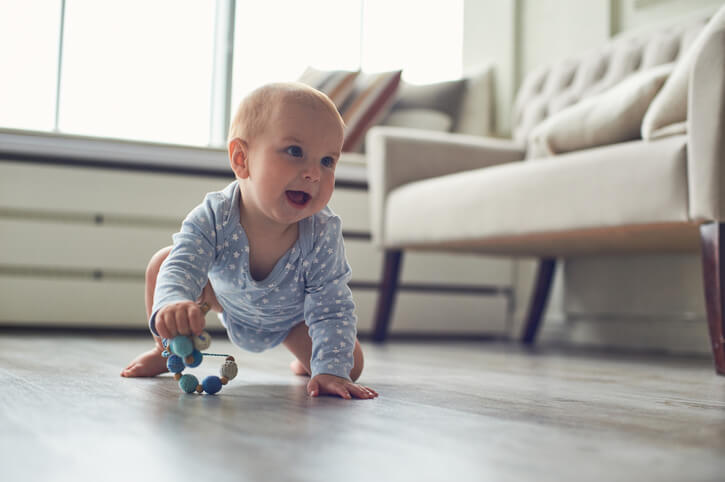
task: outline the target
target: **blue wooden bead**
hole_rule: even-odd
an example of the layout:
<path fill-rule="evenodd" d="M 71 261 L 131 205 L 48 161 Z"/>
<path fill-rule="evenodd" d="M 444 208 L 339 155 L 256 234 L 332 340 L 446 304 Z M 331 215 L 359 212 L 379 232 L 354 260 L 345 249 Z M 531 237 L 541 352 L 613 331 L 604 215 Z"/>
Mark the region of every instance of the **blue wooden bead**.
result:
<path fill-rule="evenodd" d="M 205 391 L 210 394 L 214 394 L 218 392 L 222 388 L 222 384 L 220 378 L 216 376 L 207 376 L 202 382 L 202 386 Z"/>
<path fill-rule="evenodd" d="M 198 385 L 198 379 L 194 375 L 186 374 L 181 376 L 179 380 L 179 385 L 182 390 L 187 393 L 191 393 L 195 391 L 195 390 Z"/>
<path fill-rule="evenodd" d="M 170 355 L 167 360 L 167 367 L 170 372 L 174 373 L 178 373 L 184 370 L 185 366 L 182 358 L 176 355 Z"/>
<path fill-rule="evenodd" d="M 194 350 L 191 355 L 192 357 L 193 355 L 193 362 L 189 363 L 185 357 L 184 362 L 184 363 L 189 367 L 193 368 L 198 366 L 201 364 L 203 357 L 201 352 L 197 350 Z"/>
<path fill-rule="evenodd" d="M 194 348 L 192 342 L 188 337 L 184 336 L 177 336 L 171 340 L 170 346 L 173 353 L 183 358 L 184 358 L 191 354 Z"/>

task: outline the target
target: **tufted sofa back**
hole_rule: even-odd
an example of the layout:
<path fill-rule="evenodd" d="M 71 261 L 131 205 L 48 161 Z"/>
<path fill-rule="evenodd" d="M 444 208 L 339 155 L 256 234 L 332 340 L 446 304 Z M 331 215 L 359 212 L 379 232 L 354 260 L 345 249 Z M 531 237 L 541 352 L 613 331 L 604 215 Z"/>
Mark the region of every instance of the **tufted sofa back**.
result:
<path fill-rule="evenodd" d="M 604 45 L 577 58 L 566 59 L 537 69 L 526 75 L 516 97 L 513 113 L 513 138 L 523 145 L 532 129 L 549 116 L 579 101 L 608 89 L 634 73 L 657 65 L 677 61 L 704 27 L 714 12 L 710 10 L 695 14 L 670 25 L 645 31 L 625 32 L 614 37 Z"/>

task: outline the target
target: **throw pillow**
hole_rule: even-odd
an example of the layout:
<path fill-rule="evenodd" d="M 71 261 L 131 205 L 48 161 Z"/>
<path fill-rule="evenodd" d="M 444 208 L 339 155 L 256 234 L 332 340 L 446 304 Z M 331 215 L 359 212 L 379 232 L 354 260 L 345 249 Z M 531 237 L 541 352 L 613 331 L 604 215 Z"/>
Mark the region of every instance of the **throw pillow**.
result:
<path fill-rule="evenodd" d="M 725 27 L 725 6 L 716 12 L 681 58 L 660 92 L 652 102 L 643 119 L 641 130 L 642 138 L 649 140 L 684 132 L 686 127 L 689 76 L 696 58 L 702 47 L 713 33 Z"/>
<path fill-rule="evenodd" d="M 597 95 L 585 99 L 555 114 L 544 121 L 532 131 L 529 140 L 530 150 L 528 158 L 544 157 L 561 153 L 632 140 L 639 138 L 642 119 L 650 103 L 664 83 L 674 67 L 672 63 L 658 66 L 632 75 L 613 87 Z"/>
<path fill-rule="evenodd" d="M 355 152 L 362 146 L 367 130 L 387 114 L 395 101 L 401 77 L 401 70 L 385 72 L 375 74 L 361 75 L 357 79 L 355 88 L 351 96 L 341 109 L 341 114 L 346 125 L 344 141 L 342 151 L 347 152 Z"/>
<path fill-rule="evenodd" d="M 392 114 L 398 110 L 421 109 L 440 111 L 452 119 L 458 118 L 459 110 L 463 93 L 466 85 L 466 79 L 459 79 L 447 81 L 425 84 L 412 84 L 405 82 L 401 82 L 397 99 L 392 108 Z"/>
<path fill-rule="evenodd" d="M 432 109 L 412 109 L 401 109 L 393 110 L 381 124 L 387 126 L 404 127 L 445 132 L 450 131 L 452 126 L 453 121 L 448 114 Z"/>
<path fill-rule="evenodd" d="M 308 85 L 328 95 L 339 110 L 352 92 L 355 85 L 355 81 L 359 74 L 359 71 L 324 71 L 308 67 L 303 74 L 299 77 L 298 81 Z"/>
<path fill-rule="evenodd" d="M 494 78 L 494 69 L 493 64 L 486 64 L 473 69 L 464 79 L 465 83 L 459 106 L 459 112 L 457 116 L 453 117 L 454 121 L 452 127 L 455 132 L 472 135 L 487 136 L 491 135 L 494 130 L 493 119 L 494 106 L 496 101 L 493 90 Z"/>

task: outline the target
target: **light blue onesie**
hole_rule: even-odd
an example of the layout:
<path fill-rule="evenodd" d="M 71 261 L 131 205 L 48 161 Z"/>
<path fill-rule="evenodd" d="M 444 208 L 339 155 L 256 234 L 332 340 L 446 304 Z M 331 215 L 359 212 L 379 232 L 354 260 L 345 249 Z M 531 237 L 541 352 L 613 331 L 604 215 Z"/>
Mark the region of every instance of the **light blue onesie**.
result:
<path fill-rule="evenodd" d="M 345 257 L 340 218 L 328 208 L 299 222 L 299 236 L 294 246 L 283 255 L 266 279 L 255 282 L 249 271 L 249 242 L 240 222 L 240 190 L 235 180 L 222 191 L 207 194 L 203 203 L 190 212 L 182 224 L 181 231 L 173 235 L 173 248 L 160 270 L 156 285 L 150 326 L 155 335 L 154 318 L 161 307 L 178 301 L 197 300 L 208 279 L 224 312 L 220 317 L 232 342 L 247 350 L 259 352 L 282 343 L 293 327 L 303 321 L 307 323 L 312 341 L 311 376 L 324 373 L 348 378 L 353 365 L 353 352 L 356 335 L 355 307 L 348 284 L 352 272 Z"/>

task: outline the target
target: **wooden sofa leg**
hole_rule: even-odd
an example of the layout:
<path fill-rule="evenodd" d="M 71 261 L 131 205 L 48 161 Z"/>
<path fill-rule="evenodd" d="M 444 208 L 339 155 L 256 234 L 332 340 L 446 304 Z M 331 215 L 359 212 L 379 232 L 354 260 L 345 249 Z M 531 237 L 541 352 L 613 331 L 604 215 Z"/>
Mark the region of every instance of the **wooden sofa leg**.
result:
<path fill-rule="evenodd" d="M 398 284 L 402 255 L 402 250 L 386 250 L 384 257 L 383 273 L 383 277 L 378 298 L 374 322 L 373 341 L 382 342 L 387 338 L 390 319 L 393 310 Z"/>
<path fill-rule="evenodd" d="M 539 327 L 545 311 L 549 296 L 556 265 L 556 258 L 541 258 L 539 264 L 536 276 L 534 288 L 530 300 L 527 314 L 520 341 L 524 344 L 530 345 L 535 342 Z"/>
<path fill-rule="evenodd" d="M 725 223 L 714 222 L 701 225 L 700 229 L 701 239 L 703 274 L 706 307 L 711 344 L 716 371 L 719 375 L 725 375 L 725 320 L 724 316 L 725 310 L 724 304 L 725 298 L 725 263 L 723 259 L 725 252 Z"/>

